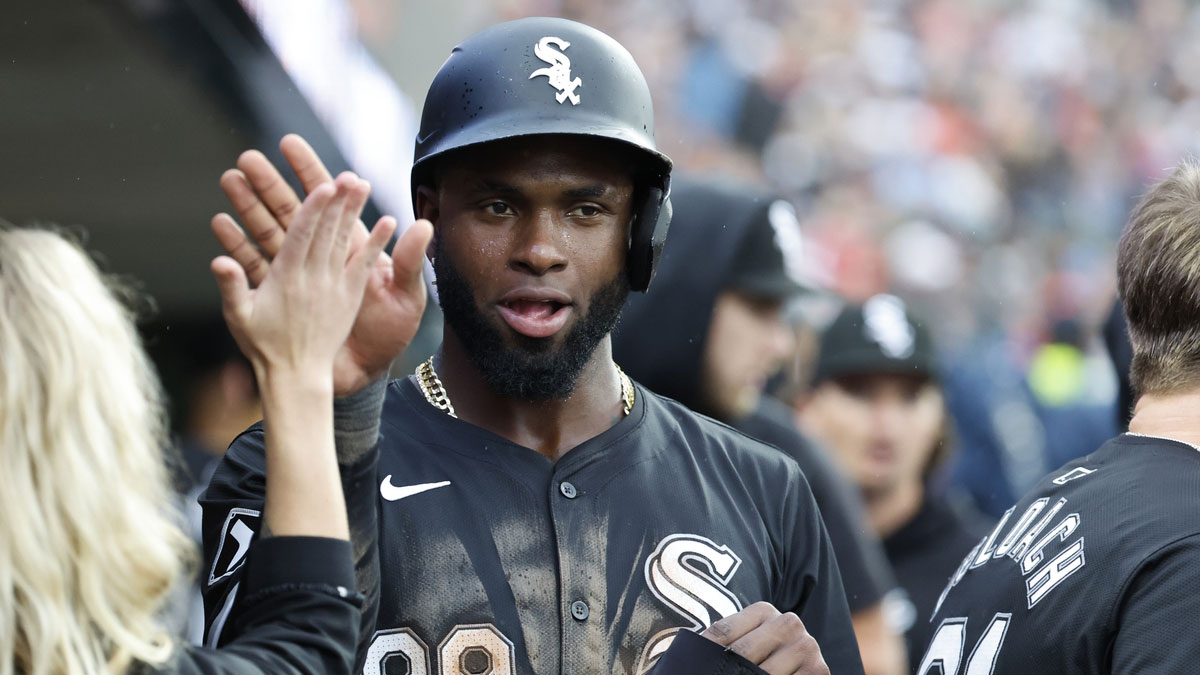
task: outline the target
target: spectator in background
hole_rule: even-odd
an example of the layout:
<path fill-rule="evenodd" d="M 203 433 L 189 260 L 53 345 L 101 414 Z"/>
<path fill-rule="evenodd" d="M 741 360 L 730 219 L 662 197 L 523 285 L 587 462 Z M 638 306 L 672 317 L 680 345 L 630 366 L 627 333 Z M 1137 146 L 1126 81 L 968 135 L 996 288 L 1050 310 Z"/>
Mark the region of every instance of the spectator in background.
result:
<path fill-rule="evenodd" d="M 911 665 L 914 670 L 935 627 L 926 622 L 947 579 L 953 574 L 965 554 L 987 533 L 985 527 L 975 532 L 932 484 L 948 456 L 948 419 L 939 382 L 936 355 L 929 330 L 909 314 L 903 302 L 893 295 L 875 295 L 863 305 L 848 305 L 822 334 L 813 376 L 814 388 L 798 402 L 801 427 L 824 443 L 845 475 L 858 486 L 865 504 L 868 521 L 883 543 L 888 559 L 909 602 L 897 605 L 893 618 L 905 634 Z"/>
<path fill-rule="evenodd" d="M 761 191 L 727 180 L 700 180 L 686 177 L 675 178 L 672 188 L 674 211 L 670 236 L 653 284 L 645 295 L 629 298 L 613 340 L 614 357 L 632 376 L 647 387 L 777 447 L 796 460 L 804 472 L 820 508 L 836 554 L 867 675 L 903 673 L 905 658 L 898 634 L 887 629 L 881 601 L 893 583 L 878 542 L 868 534 L 861 506 L 853 489 L 796 428 L 787 409 L 762 394 L 767 380 L 791 354 L 791 336 L 782 319 L 782 303 L 801 289 L 787 265 L 783 249 L 799 245 L 799 231 L 792 206 Z"/>
<path fill-rule="evenodd" d="M 185 529 L 198 547 L 202 542 L 202 514 L 197 497 L 210 480 L 220 458 L 232 440 L 247 427 L 262 419 L 262 403 L 252 366 L 239 350 L 223 320 L 217 315 L 185 318 L 169 317 L 147 330 L 147 349 L 160 374 L 169 405 L 173 443 L 179 455 L 172 455 L 173 482 L 180 499 Z M 179 597 L 171 602 L 165 617 L 176 633 L 192 644 L 200 644 L 203 638 L 204 618 L 200 587 L 195 584 L 179 590 Z M 208 570 L 197 570 L 203 580 L 207 578 Z"/>
<path fill-rule="evenodd" d="M 297 212 L 295 235 L 273 263 L 266 279 L 252 292 L 234 261 L 223 258 L 213 262 L 231 326 L 264 381 L 274 385 L 264 396 L 267 423 L 286 414 L 291 421 L 268 435 L 265 518 L 275 536 L 252 543 L 247 558 L 246 593 L 255 603 L 244 616 L 242 636 L 218 653 L 179 645 L 158 613 L 195 558 L 195 550 L 172 517 L 169 476 L 162 452 L 166 444 L 164 407 L 159 385 L 119 289 L 110 286 L 80 247 L 47 230 L 0 229 L 0 471 L 0 675 L 259 674 L 348 674 L 352 668 L 361 596 L 357 596 L 347 522 L 334 456 L 331 365 L 361 301 L 369 267 L 396 228 L 379 226 L 369 242 L 351 253 L 336 234 L 353 226 L 369 191 L 364 182 L 349 177 L 313 194 Z M 419 257 L 425 239 L 412 248 Z"/>
<path fill-rule="evenodd" d="M 171 343 L 183 352 L 179 357 L 189 360 L 189 372 L 179 393 L 180 399 L 176 412 L 178 421 L 174 426 L 186 467 L 186 484 L 193 499 L 208 482 L 217 459 L 221 457 L 231 441 L 248 426 L 263 418 L 260 395 L 251 365 L 239 351 L 223 321 L 216 317 L 173 324 Z"/>

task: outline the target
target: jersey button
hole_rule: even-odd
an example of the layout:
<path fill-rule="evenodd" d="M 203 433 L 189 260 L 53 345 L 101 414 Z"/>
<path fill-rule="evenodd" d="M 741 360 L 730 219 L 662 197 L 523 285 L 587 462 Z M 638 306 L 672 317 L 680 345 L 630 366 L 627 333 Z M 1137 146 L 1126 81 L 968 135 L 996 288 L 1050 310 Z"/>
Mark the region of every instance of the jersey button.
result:
<path fill-rule="evenodd" d="M 571 614 L 576 620 L 583 621 L 587 619 L 589 615 L 589 609 L 586 603 L 579 601 L 574 601 L 571 606 Z"/>
<path fill-rule="evenodd" d="M 578 492 L 575 486 L 571 483 L 567 481 L 560 482 L 560 491 L 562 495 L 569 499 L 577 498 Z M 585 608 L 585 614 L 586 612 L 586 606 Z"/>

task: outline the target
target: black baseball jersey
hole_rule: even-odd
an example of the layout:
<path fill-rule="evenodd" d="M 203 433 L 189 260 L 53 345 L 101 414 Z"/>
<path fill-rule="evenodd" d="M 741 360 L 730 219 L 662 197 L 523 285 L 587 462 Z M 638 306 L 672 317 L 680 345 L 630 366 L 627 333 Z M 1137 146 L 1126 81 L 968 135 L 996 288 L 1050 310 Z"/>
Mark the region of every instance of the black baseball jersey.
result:
<path fill-rule="evenodd" d="M 368 495 L 348 495 L 348 500 L 378 500 L 380 593 L 375 631 L 362 646 L 365 674 L 402 673 L 460 674 L 641 673 L 652 667 L 678 631 L 701 628 L 756 601 L 767 600 L 783 611 L 796 611 L 818 642 L 833 674 L 862 673 L 836 563 L 806 481 L 795 462 L 775 450 L 637 386 L 634 410 L 611 428 L 568 452 L 557 462 L 431 407 L 410 378 L 390 382 L 383 411 L 376 481 Z M 245 474 L 260 464 L 262 432 L 251 431 L 235 441 L 208 492 L 226 498 L 206 501 L 206 518 L 215 524 L 235 509 L 254 510 L 262 498 Z M 222 604 L 237 576 L 236 571 L 208 588 L 213 607 Z M 206 544 L 206 558 L 220 557 L 212 541 Z M 241 504 L 227 497 L 240 493 Z"/>
<path fill-rule="evenodd" d="M 1164 439 L 1124 435 L 1111 440 L 1093 454 L 1070 463 L 1045 478 L 1003 517 L 991 533 L 964 559 L 944 591 L 931 620 L 936 630 L 917 673 L 968 674 L 1094 675 L 1103 673 L 1176 674 L 1195 672 L 1200 664 L 1200 643 L 1193 625 L 1200 610 L 1200 452 L 1191 446 Z"/>

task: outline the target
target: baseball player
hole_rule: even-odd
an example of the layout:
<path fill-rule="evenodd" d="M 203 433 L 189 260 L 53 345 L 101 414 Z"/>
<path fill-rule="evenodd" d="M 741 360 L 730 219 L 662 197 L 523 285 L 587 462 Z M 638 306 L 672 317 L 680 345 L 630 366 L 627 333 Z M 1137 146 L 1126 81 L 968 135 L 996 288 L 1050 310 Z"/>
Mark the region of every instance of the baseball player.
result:
<path fill-rule="evenodd" d="M 964 560 L 943 591 L 931 620 L 936 630 L 920 664 L 919 675 L 1018 673 L 1066 675 L 1110 673 L 1173 674 L 1194 672 L 1200 660 L 1200 643 L 1191 627 L 1200 608 L 1200 407 L 1200 270 L 1195 253 L 1200 246 L 1200 166 L 1186 163 L 1149 191 L 1135 209 L 1118 245 L 1118 284 L 1133 346 L 1131 381 L 1138 397 L 1128 433 L 1113 438 L 1092 454 L 1053 471 L 1012 508 Z"/>
<path fill-rule="evenodd" d="M 595 29 L 565 20 L 536 18 L 494 25 L 457 46 L 429 87 L 417 142 L 412 180 L 417 215 L 433 224 L 431 256 L 446 327 L 442 347 L 409 377 L 388 382 L 385 372 L 414 333 L 425 299 L 417 261 L 403 255 L 379 266 L 335 373 L 337 446 L 359 564 L 360 588 L 368 598 L 363 673 L 717 673 L 862 673 L 840 580 L 818 511 L 796 464 L 778 452 L 691 413 L 633 383 L 612 361 L 609 334 L 628 291 L 646 289 L 668 225 L 670 160 L 655 148 L 649 90 L 628 51 Z M 208 641 L 219 644 L 238 628 L 241 542 L 260 535 L 262 429 L 253 428 L 235 440 L 205 495 Z M 264 258 L 227 215 L 213 220 L 219 240 L 253 278 L 282 239 L 297 199 L 261 154 L 247 153 L 222 182 Z M 329 178 L 311 150 L 294 137 L 283 141 L 284 153 L 308 190 Z"/>

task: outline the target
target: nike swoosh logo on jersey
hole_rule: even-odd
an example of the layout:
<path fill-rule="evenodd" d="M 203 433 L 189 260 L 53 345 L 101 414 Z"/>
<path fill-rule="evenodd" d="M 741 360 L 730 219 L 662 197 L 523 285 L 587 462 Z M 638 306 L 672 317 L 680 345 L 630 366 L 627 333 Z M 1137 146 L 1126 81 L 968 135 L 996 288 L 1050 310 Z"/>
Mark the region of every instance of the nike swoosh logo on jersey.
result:
<path fill-rule="evenodd" d="M 404 486 L 394 486 L 391 481 L 392 475 L 388 474 L 380 485 L 380 491 L 383 498 L 388 501 L 395 501 L 427 491 L 446 486 L 452 484 L 448 480 L 439 482 L 427 483 Z"/>

